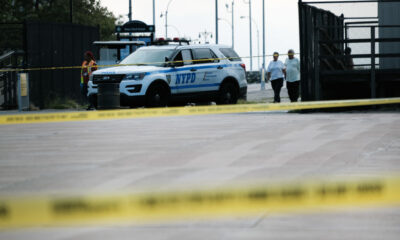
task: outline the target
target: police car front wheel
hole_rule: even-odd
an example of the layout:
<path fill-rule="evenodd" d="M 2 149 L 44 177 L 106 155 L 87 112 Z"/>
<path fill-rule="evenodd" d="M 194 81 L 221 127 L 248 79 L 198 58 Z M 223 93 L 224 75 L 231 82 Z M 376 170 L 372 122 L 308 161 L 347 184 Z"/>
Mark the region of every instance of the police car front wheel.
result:
<path fill-rule="evenodd" d="M 149 107 L 163 107 L 167 106 L 169 99 L 170 94 L 167 88 L 160 84 L 156 84 L 156 85 L 151 86 L 148 90 L 146 94 L 146 106 Z"/>
<path fill-rule="evenodd" d="M 227 82 L 222 85 L 220 89 L 218 98 L 217 100 L 217 104 L 236 104 L 238 99 L 238 92 L 237 88 L 233 83 L 229 82 Z"/>

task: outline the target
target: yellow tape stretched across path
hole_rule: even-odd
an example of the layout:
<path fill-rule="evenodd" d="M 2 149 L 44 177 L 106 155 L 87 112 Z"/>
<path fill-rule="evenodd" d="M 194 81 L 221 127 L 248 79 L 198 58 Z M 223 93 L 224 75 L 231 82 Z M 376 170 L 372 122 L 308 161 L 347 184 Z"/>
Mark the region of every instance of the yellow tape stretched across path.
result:
<path fill-rule="evenodd" d="M 185 60 L 162 62 L 145 62 L 133 64 L 121 64 L 101 65 L 97 65 L 98 68 L 110 68 L 112 67 L 131 66 L 156 65 L 170 63 L 176 63 L 193 62 L 212 61 L 219 60 L 217 61 L 224 60 L 240 59 L 251 58 L 250 56 L 247 56 L 243 57 L 218 58 L 202 59 L 197 59 Z M 46 67 L 24 68 L 18 68 L 14 69 L 12 68 L 2 68 L 0 69 L 0 73 L 3 72 L 21 72 L 42 71 L 63 70 L 82 69 L 81 65 L 77 66 L 70 66 L 50 67 Z M 258 58 L 263 56 L 253 56 L 252 58 Z M 267 57 L 272 56 L 274 55 L 265 55 Z M 288 55 L 286 54 L 280 54 L 283 55 Z"/>
<path fill-rule="evenodd" d="M 0 228 L 78 225 L 141 223 L 170 220 L 205 219 L 218 217 L 237 216 L 249 216 L 269 213 L 309 211 L 314 212 L 337 210 L 342 208 L 363 207 L 400 206 L 400 177 L 377 177 L 368 179 L 332 182 L 316 180 L 289 184 L 273 184 L 209 190 L 198 190 L 155 193 L 120 194 L 102 195 L 81 195 L 64 197 L 38 196 L 0 197 Z"/>
<path fill-rule="evenodd" d="M 233 105 L 211 106 L 185 107 L 161 108 L 140 109 L 120 110 L 97 111 L 83 112 L 84 111 L 76 112 L 50 113 L 30 114 L 0 115 L 0 125 L 9 124 L 20 124 L 35 123 L 58 122 L 96 120 L 126 119 L 152 117 L 173 116 L 201 115 L 214 114 L 239 113 L 268 111 L 291 110 L 317 109 L 326 108 L 352 107 L 359 106 L 390 104 L 400 103 L 400 98 L 385 98 L 381 99 L 348 100 L 332 101 L 324 101 L 308 102 L 292 103 L 270 104 L 253 104 Z"/>

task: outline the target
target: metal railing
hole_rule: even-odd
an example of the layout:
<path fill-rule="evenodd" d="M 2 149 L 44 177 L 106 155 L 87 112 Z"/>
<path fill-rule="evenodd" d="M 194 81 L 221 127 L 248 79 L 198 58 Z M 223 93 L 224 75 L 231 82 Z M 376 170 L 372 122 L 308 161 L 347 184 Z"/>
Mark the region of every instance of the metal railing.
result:
<path fill-rule="evenodd" d="M 0 109 L 6 110 L 13 109 L 17 108 L 17 72 L 13 71 L 7 71 L 3 72 L 0 72 Z M 0 56 L 0 68 L 3 70 L 19 68 L 23 65 L 24 53 L 21 51 L 10 51 Z"/>

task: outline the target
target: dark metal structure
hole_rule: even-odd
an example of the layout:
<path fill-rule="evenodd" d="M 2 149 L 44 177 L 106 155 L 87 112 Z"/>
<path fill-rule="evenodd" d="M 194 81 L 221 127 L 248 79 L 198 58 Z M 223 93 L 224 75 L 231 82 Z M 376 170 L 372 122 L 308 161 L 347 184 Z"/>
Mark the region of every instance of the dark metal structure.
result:
<path fill-rule="evenodd" d="M 400 52 L 380 52 L 380 45 L 388 43 L 400 46 L 400 37 L 384 37 L 380 33 L 394 29 L 400 29 L 400 25 L 395 22 L 385 25 L 380 25 L 377 17 L 347 17 L 343 15 L 338 16 L 324 9 L 318 8 L 312 5 L 325 4 L 343 4 L 350 7 L 347 3 L 353 3 L 352 7 L 357 6 L 357 3 L 373 3 L 386 4 L 386 2 L 397 2 L 393 0 L 385 1 L 372 0 L 348 1 L 305 2 L 300 0 L 299 5 L 300 39 L 301 62 L 302 96 L 302 101 L 362 98 L 370 98 L 400 96 L 400 69 L 388 67 L 380 63 L 400 56 Z M 346 48 L 357 50 L 349 54 L 345 53 Z"/>
<path fill-rule="evenodd" d="M 26 25 L 26 49 L 27 67 L 32 68 L 59 67 L 72 66 L 81 66 L 84 52 L 88 50 L 92 51 L 96 57 L 98 56 L 96 47 L 91 44 L 100 38 L 98 27 L 92 27 L 67 23 L 68 24 L 29 22 Z M 29 72 L 30 78 L 31 103 L 32 102 L 41 107 L 45 106 L 46 101 L 56 97 L 81 100 L 80 89 L 80 68 L 73 69 L 36 71 Z"/>
<path fill-rule="evenodd" d="M 17 72 L 13 71 L 15 68 L 19 68 L 23 67 L 24 52 L 20 51 L 8 51 L 0 57 L 0 68 L 3 70 L 11 70 L 4 72 L 0 72 L 0 109 L 4 109 L 4 110 L 17 108 Z"/>
<path fill-rule="evenodd" d="M 10 49 L 9 51 L 18 52 L 22 59 L 18 62 L 12 61 L 5 65 L 1 66 L 2 69 L 7 68 L 22 68 L 39 69 L 37 70 L 29 71 L 30 87 L 30 99 L 33 104 L 42 108 L 50 101 L 55 98 L 67 98 L 81 101 L 82 97 L 80 93 L 80 68 L 52 70 L 38 70 L 42 68 L 74 66 L 80 66 L 83 60 L 83 55 L 85 51 L 90 50 L 98 57 L 98 52 L 97 47 L 91 44 L 100 39 L 99 28 L 68 23 L 64 24 L 56 23 L 30 22 L 25 22 L 18 25 L 19 29 L 19 34 L 15 43 L 11 38 L 6 41 L 6 46 L 0 44 L 0 50 L 4 51 Z M 0 80 L 7 79 L 5 84 L 7 91 L 3 90 L 3 95 L 7 99 L 4 109 L 16 108 L 15 99 L 10 100 L 8 96 L 16 96 L 10 92 L 15 92 L 17 79 L 14 71 L 0 73 Z"/>

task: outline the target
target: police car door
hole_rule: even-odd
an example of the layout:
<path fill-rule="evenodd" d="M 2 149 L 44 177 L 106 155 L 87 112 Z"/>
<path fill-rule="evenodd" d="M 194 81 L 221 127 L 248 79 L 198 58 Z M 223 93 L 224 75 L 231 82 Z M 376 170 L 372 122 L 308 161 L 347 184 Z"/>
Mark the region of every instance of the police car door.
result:
<path fill-rule="evenodd" d="M 220 65 L 216 55 L 210 48 L 192 48 L 194 58 L 193 65 L 196 70 L 197 78 L 198 78 L 196 87 L 195 92 L 208 92 L 217 91 L 219 87 L 219 81 L 218 83 L 220 69 L 219 69 Z"/>
<path fill-rule="evenodd" d="M 199 79 L 197 73 L 197 69 L 194 68 L 192 64 L 192 53 L 190 49 L 182 49 L 176 56 L 173 60 L 174 62 L 175 68 L 172 75 L 172 80 L 171 89 L 173 94 L 177 94 L 189 92 L 191 88 L 192 90 L 198 83 Z"/>

